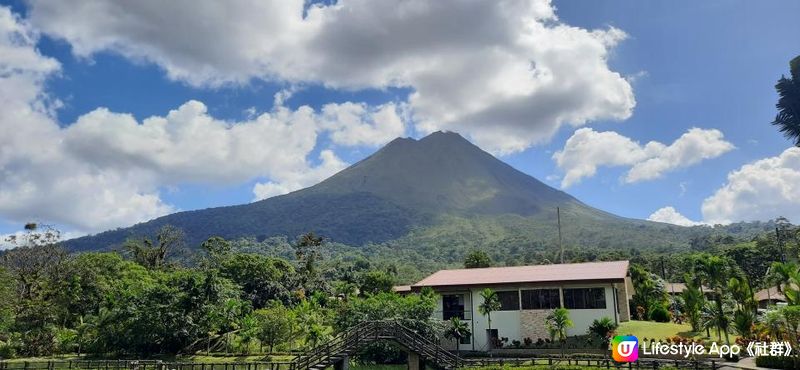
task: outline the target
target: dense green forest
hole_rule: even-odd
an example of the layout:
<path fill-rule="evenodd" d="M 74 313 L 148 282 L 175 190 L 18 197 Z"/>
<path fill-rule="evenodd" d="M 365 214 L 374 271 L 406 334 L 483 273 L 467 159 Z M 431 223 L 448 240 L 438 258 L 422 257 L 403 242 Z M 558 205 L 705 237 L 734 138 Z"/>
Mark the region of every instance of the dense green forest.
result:
<path fill-rule="evenodd" d="M 430 319 L 436 303 L 433 292 L 403 296 L 392 293 L 394 284 L 412 282 L 429 272 L 442 267 L 481 267 L 494 265 L 551 263 L 559 258 L 554 249 L 529 247 L 494 248 L 463 253 L 458 249 L 413 250 L 377 244 L 356 248 L 328 242 L 310 232 L 290 241 L 285 238 L 226 240 L 214 236 L 193 249 L 185 244 L 182 230 L 166 226 L 154 235 L 131 238 L 117 251 L 67 254 L 57 241 L 59 233 L 30 224 L 28 234 L 14 241 L 18 247 L 4 252 L 0 269 L 0 355 L 4 357 L 81 353 L 105 357 L 214 352 L 235 353 L 263 353 L 307 348 L 362 320 L 392 318 L 404 320 L 404 324 L 433 337 L 445 331 L 441 324 Z M 781 219 L 775 231 L 762 233 L 748 239 L 722 235 L 697 237 L 689 250 L 679 253 L 635 250 L 579 249 L 572 245 L 564 255 L 566 262 L 630 259 L 637 293 L 631 307 L 640 319 L 663 320 L 673 317 L 701 317 L 699 303 L 666 300 L 665 280 L 712 286 L 725 298 L 722 308 L 727 310 L 731 292 L 744 292 L 727 287 L 731 278 L 752 290 L 800 277 L 795 265 L 785 265 L 782 275 L 770 269 L 776 261 L 798 259 L 798 228 Z M 388 348 L 368 348 L 361 358 L 390 362 L 402 360 L 402 352 Z M 700 330 L 708 319 L 694 322 Z"/>

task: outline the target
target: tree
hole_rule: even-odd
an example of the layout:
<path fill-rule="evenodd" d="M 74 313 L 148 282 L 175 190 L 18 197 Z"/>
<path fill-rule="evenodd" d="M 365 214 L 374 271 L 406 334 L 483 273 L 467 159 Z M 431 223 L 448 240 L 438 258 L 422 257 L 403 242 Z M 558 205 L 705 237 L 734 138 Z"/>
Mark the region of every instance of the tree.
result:
<path fill-rule="evenodd" d="M 125 242 L 124 247 L 130 254 L 134 261 L 149 269 L 158 269 L 163 268 L 167 259 L 175 255 L 178 250 L 183 246 L 183 242 L 185 235 L 183 231 L 171 225 L 165 225 L 157 232 L 155 240 L 147 237 L 143 237 L 139 239 L 129 239 Z"/>
<path fill-rule="evenodd" d="M 201 244 L 201 248 L 211 257 L 215 259 L 218 259 L 225 256 L 231 252 L 232 248 L 230 242 L 221 237 L 215 236 L 208 239 Z"/>
<path fill-rule="evenodd" d="M 481 250 L 473 250 L 466 255 L 464 262 L 464 267 L 469 269 L 470 268 L 483 268 L 492 266 L 492 261 L 489 255 L 485 251 Z"/>
<path fill-rule="evenodd" d="M 321 256 L 320 248 L 323 243 L 323 238 L 316 236 L 313 232 L 309 232 L 300 236 L 295 246 L 296 259 L 301 263 L 301 268 L 304 273 L 310 275 L 316 274 L 316 262 Z"/>
<path fill-rule="evenodd" d="M 496 292 L 490 288 L 485 288 L 481 291 L 480 295 L 483 300 L 483 302 L 478 306 L 478 310 L 482 315 L 487 316 L 488 326 L 488 330 L 490 333 L 492 329 L 491 320 L 491 313 L 500 309 L 501 308 L 501 304 L 498 297 Z"/>
<path fill-rule="evenodd" d="M 386 272 L 378 270 L 374 270 L 362 274 L 359 280 L 361 281 L 360 290 L 362 294 L 374 294 L 382 292 L 391 292 L 395 282 L 395 277 Z"/>
<path fill-rule="evenodd" d="M 261 341 L 262 345 L 267 345 L 271 354 L 275 347 L 288 341 L 289 337 L 291 336 L 293 315 L 291 311 L 282 305 L 274 302 L 270 307 L 254 311 L 253 315 L 257 318 L 260 329 L 257 333 L 257 338 Z"/>
<path fill-rule="evenodd" d="M 238 332 L 238 336 L 240 340 L 242 354 L 248 354 L 250 350 L 250 347 L 253 341 L 258 338 L 261 328 L 257 317 L 251 313 L 241 319 L 240 328 Z"/>
<path fill-rule="evenodd" d="M 13 298 L 11 330 L 19 333 L 20 353 L 26 355 L 44 355 L 53 353 L 56 344 L 59 307 L 51 298 L 58 290 L 58 285 L 62 281 L 66 252 L 58 245 L 59 233 L 50 229 L 41 229 L 35 224 L 27 224 L 26 234 L 19 238 L 9 238 L 9 242 L 17 247 L 3 253 L 0 265 L 11 279 L 10 283 L 13 290 L 9 293 Z"/>
<path fill-rule="evenodd" d="M 461 320 L 457 317 L 451 317 L 449 324 L 444 333 L 444 336 L 449 339 L 454 340 L 456 344 L 456 348 L 457 352 L 460 350 L 459 345 L 462 339 L 470 336 L 471 334 L 469 327 L 467 322 Z"/>
<path fill-rule="evenodd" d="M 728 332 L 730 324 L 730 318 L 733 313 L 729 306 L 721 304 L 722 303 L 716 300 L 712 302 L 708 302 L 703 308 L 701 315 L 704 328 L 708 329 L 712 328 L 716 328 L 718 337 L 721 337 L 724 332 L 726 343 L 730 344 Z"/>
<path fill-rule="evenodd" d="M 686 289 L 681 294 L 684 301 L 684 310 L 691 326 L 694 332 L 698 332 L 702 329 L 701 314 L 702 309 L 705 303 L 705 299 L 700 287 L 689 277 L 691 276 L 687 274 L 685 278 L 686 284 Z"/>
<path fill-rule="evenodd" d="M 778 113 L 772 124 L 778 127 L 779 131 L 783 133 L 785 137 L 793 141 L 795 146 L 800 146 L 800 55 L 790 61 L 790 78 L 783 76 L 779 79 L 775 87 L 780 97 L 776 106 Z"/>
<path fill-rule="evenodd" d="M 718 337 L 721 337 L 721 331 L 723 331 L 727 342 L 729 344 L 729 336 L 727 330 L 730 320 L 729 312 L 723 304 L 723 288 L 727 286 L 727 269 L 726 260 L 718 256 L 705 254 L 698 257 L 696 268 L 701 272 L 712 289 L 715 307 L 711 308 L 705 307 L 705 319 L 707 323 L 713 323 L 717 330 Z M 710 326 L 705 326 L 708 331 Z"/>
<path fill-rule="evenodd" d="M 573 323 L 569 317 L 569 313 L 567 309 L 562 307 L 554 309 L 546 318 L 546 325 L 552 340 L 558 339 L 560 343 L 562 358 L 564 354 L 564 347 L 567 335 L 567 329 L 573 326 Z"/>
<path fill-rule="evenodd" d="M 250 302 L 255 309 L 264 308 L 271 300 L 277 300 L 287 304 L 291 303 L 294 299 L 291 292 L 297 288 L 298 278 L 293 266 L 287 261 L 279 258 L 265 256 L 253 253 L 232 253 L 221 259 L 218 263 L 220 274 L 224 277 L 236 282 L 242 289 L 242 298 Z"/>

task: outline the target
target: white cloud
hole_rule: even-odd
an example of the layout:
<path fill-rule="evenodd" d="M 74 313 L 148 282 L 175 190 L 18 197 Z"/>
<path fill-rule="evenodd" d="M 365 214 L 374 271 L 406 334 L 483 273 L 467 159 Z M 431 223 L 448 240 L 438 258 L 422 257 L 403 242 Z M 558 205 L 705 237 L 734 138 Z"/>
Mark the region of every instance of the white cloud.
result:
<path fill-rule="evenodd" d="M 272 112 L 262 114 L 249 121 L 231 123 L 218 120 L 208 115 L 206 105 L 197 101 L 189 101 L 164 116 L 154 116 L 139 122 L 129 114 L 113 113 L 104 108 L 97 109 L 80 117 L 77 122 L 64 129 L 64 145 L 70 154 L 93 165 L 100 170 L 128 171 L 138 169 L 157 175 L 162 185 L 175 184 L 186 181 L 197 182 L 238 183 L 259 175 L 272 177 L 290 169 L 306 167 L 305 157 L 316 145 L 318 119 L 313 109 L 303 106 L 294 111 L 280 106 Z"/>
<path fill-rule="evenodd" d="M 624 177 L 623 182 L 631 183 L 658 178 L 672 170 L 696 164 L 703 160 L 717 157 L 733 149 L 733 145 L 725 140 L 721 131 L 714 129 L 691 128 L 669 146 L 653 140 L 643 145 L 613 131 L 599 132 L 589 128 L 577 129 L 566 142 L 563 149 L 552 156 L 558 166 L 566 172 L 560 186 L 565 188 L 577 183 L 583 178 L 594 176 L 599 166 L 630 166 L 631 168 Z"/>
<path fill-rule="evenodd" d="M 739 221 L 766 220 L 773 219 L 779 216 L 784 216 L 792 220 L 800 220 L 800 148 L 793 147 L 786 150 L 776 157 L 765 158 L 743 166 L 729 173 L 727 177 L 727 182 L 710 197 L 704 200 L 702 207 L 703 218 L 712 223 L 727 223 Z"/>
<path fill-rule="evenodd" d="M 253 190 L 261 197 L 291 191 L 321 180 L 347 166 L 332 151 L 322 150 L 319 165 L 312 164 L 307 158 L 316 148 L 319 134 L 326 130 L 342 138 L 333 140 L 342 145 L 374 144 L 405 127 L 393 103 L 373 108 L 351 103 L 329 104 L 322 113 L 305 106 L 292 110 L 278 104 L 270 112 L 254 115 L 241 122 L 226 122 L 210 116 L 205 105 L 197 101 L 189 101 L 164 115 L 151 117 L 138 121 L 131 115 L 98 108 L 79 117 L 75 123 L 62 128 L 52 114 L 57 105 L 44 91 L 44 81 L 60 70 L 59 62 L 41 55 L 35 48 L 37 37 L 28 24 L 14 16 L 8 8 L 0 7 L 0 80 L 0 101 L 4 102 L 0 115 L 0 215 L 9 221 L 23 223 L 32 219 L 39 219 L 76 229 L 94 232 L 147 220 L 175 211 L 175 207 L 164 202 L 159 195 L 159 188 L 187 183 L 211 183 L 232 184 L 266 177 L 271 185 L 259 185 Z M 349 126 L 337 123 L 335 119 L 346 119 Z M 288 98 L 288 93 L 280 96 L 281 102 Z"/>
<path fill-rule="evenodd" d="M 349 102 L 342 104 L 326 104 L 322 109 L 323 128 L 330 131 L 333 142 L 341 145 L 354 146 L 362 145 L 371 146 L 382 145 L 398 137 L 403 136 L 406 130 L 404 122 L 398 111 L 399 107 L 391 103 L 372 108 L 363 103 L 359 104 Z"/>
<path fill-rule="evenodd" d="M 724 140 L 723 133 L 715 129 L 709 129 L 691 128 L 674 142 L 670 145 L 665 147 L 659 143 L 653 142 L 648 143 L 644 149 L 646 153 L 656 154 L 641 162 L 635 164 L 627 174 L 625 181 L 630 183 L 658 178 L 665 172 L 676 168 L 687 167 L 698 163 L 703 160 L 717 157 L 735 148 L 733 144 Z"/>
<path fill-rule="evenodd" d="M 610 69 L 607 62 L 612 49 L 627 36 L 619 29 L 586 30 L 559 22 L 549 1 L 441 1 L 341 0 L 332 6 L 311 5 L 304 19 L 304 0 L 201 3 L 190 1 L 150 1 L 120 2 L 99 0 L 72 2 L 32 0 L 29 14 L 32 23 L 50 35 L 68 41 L 77 56 L 86 58 L 108 49 L 134 60 L 158 64 L 172 78 L 200 86 L 243 83 L 253 78 L 303 83 L 320 83 L 332 88 L 359 89 L 365 88 L 410 87 L 412 92 L 407 103 L 420 133 L 444 129 L 469 134 L 481 147 L 496 153 L 511 153 L 547 140 L 563 125 L 581 126 L 592 120 L 621 120 L 629 117 L 636 103 L 631 86 L 624 76 Z M 337 135 L 343 142 L 375 142 L 390 126 L 352 129 Z"/>
<path fill-rule="evenodd" d="M 651 221 L 667 223 L 673 224 L 681 226 L 691 226 L 704 225 L 705 223 L 701 222 L 693 221 L 689 219 L 681 214 L 673 207 L 669 206 L 660 209 L 651 214 L 647 219 L 647 220 Z"/>
<path fill-rule="evenodd" d="M 347 167 L 347 164 L 337 157 L 333 151 L 329 150 L 322 150 L 319 156 L 321 163 L 315 167 L 306 167 L 303 171 L 289 173 L 279 182 L 275 182 L 257 183 L 252 190 L 255 196 L 254 200 L 262 200 L 274 196 L 284 194 L 313 185 L 331 176 Z"/>
<path fill-rule="evenodd" d="M 64 148 L 61 138 L 61 130 L 52 117 L 52 108 L 58 105 L 43 92 L 44 79 L 60 70 L 59 62 L 41 55 L 34 47 L 38 36 L 27 23 L 14 16 L 8 8 L 0 7 L 0 48 L 3 56 L 0 60 L 0 97 L 4 107 L 0 112 L 0 214 L 9 219 L 22 222 L 32 219 L 44 219 L 58 221 L 69 219 L 71 225 L 80 228 L 91 225 L 91 229 L 110 227 L 155 216 L 172 210 L 159 200 L 156 194 L 138 189 L 134 178 L 125 174 L 100 173 L 81 161 L 63 156 Z"/>

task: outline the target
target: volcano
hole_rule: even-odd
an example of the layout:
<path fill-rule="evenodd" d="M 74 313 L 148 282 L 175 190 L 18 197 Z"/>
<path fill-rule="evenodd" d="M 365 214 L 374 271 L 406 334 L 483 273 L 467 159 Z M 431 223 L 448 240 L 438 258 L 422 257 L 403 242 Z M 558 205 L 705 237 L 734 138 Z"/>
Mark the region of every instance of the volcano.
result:
<path fill-rule="evenodd" d="M 643 245 L 654 239 L 671 244 L 669 232 L 681 228 L 676 226 L 624 218 L 590 207 L 565 192 L 555 189 L 499 160 L 456 133 L 450 132 L 435 132 L 421 139 L 397 138 L 370 156 L 313 186 L 287 194 L 247 204 L 175 213 L 132 226 L 67 241 L 66 245 L 73 250 L 96 250 L 120 243 L 129 237 L 154 234 L 160 227 L 169 224 L 185 230 L 188 245 L 197 245 L 210 236 L 221 236 L 227 239 L 250 237 L 261 239 L 272 236 L 286 236 L 290 238 L 312 231 L 333 241 L 355 246 L 418 237 L 421 243 L 429 242 L 432 237 L 429 231 L 463 221 L 482 225 L 491 224 L 495 234 L 500 227 L 505 237 L 534 233 L 542 240 L 553 240 L 556 230 L 556 207 L 560 208 L 563 217 L 569 220 L 571 231 L 592 246 L 610 246 L 624 241 L 630 245 Z"/>

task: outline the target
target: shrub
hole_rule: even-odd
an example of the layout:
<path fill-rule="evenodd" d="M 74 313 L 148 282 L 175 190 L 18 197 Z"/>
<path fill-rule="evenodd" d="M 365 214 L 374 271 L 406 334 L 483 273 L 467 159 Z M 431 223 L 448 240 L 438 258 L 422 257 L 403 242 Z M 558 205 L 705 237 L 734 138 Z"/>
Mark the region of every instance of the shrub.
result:
<path fill-rule="evenodd" d="M 530 346 L 532 345 L 533 341 L 530 337 L 525 337 L 523 341 L 524 341 L 524 345 L 529 347 Z"/>
<path fill-rule="evenodd" d="M 618 326 L 615 321 L 608 317 L 604 317 L 599 319 L 595 319 L 592 324 L 588 329 L 588 333 L 596 336 L 601 339 L 602 348 L 603 347 L 607 346 L 610 340 L 612 333 L 616 330 Z"/>
<path fill-rule="evenodd" d="M 656 306 L 650 311 L 649 315 L 649 319 L 653 321 L 660 322 L 670 322 L 671 320 L 669 311 L 665 308 L 661 306 Z"/>
<path fill-rule="evenodd" d="M 792 356 L 760 356 L 755 359 L 756 366 L 761 367 L 771 368 L 778 369 L 795 369 L 800 368 L 800 359 Z"/>

